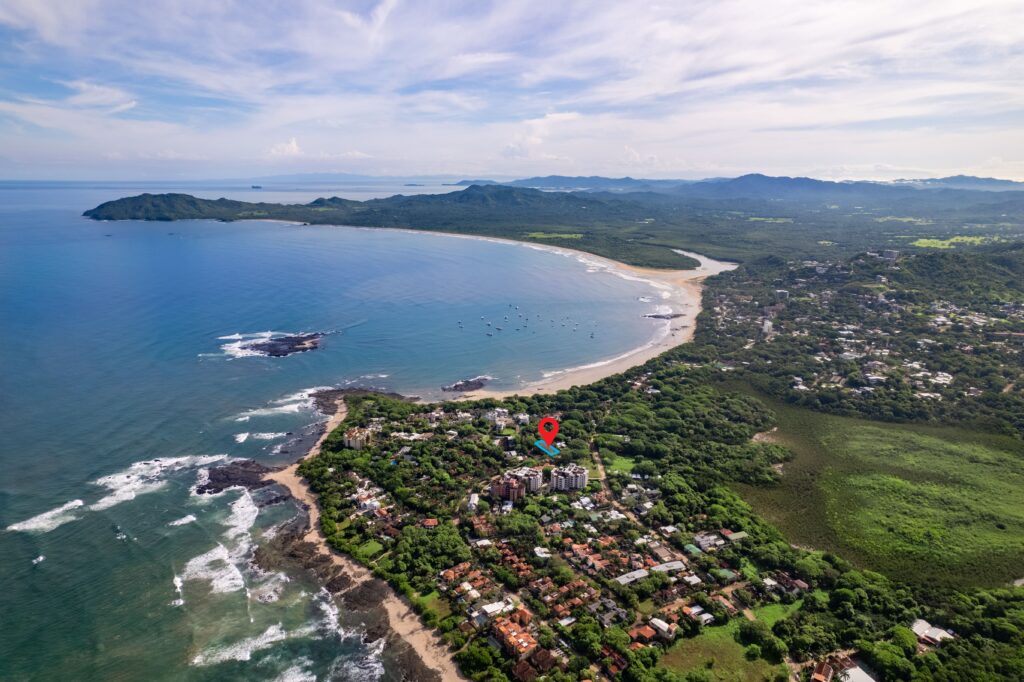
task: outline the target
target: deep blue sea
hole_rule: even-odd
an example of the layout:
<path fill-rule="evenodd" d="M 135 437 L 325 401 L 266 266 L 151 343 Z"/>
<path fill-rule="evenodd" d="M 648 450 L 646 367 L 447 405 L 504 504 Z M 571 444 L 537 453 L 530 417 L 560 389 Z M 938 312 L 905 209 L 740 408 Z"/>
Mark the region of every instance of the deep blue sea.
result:
<path fill-rule="evenodd" d="M 655 308 L 658 293 L 648 283 L 620 278 L 580 260 L 519 245 L 421 233 L 265 222 L 96 223 L 79 215 L 105 200 L 147 191 L 184 191 L 204 196 L 301 203 L 326 194 L 358 199 L 415 191 L 450 191 L 455 188 L 376 186 L 269 187 L 258 193 L 247 186 L 0 183 L 0 553 L 0 680 L 321 680 L 398 679 L 402 670 L 384 640 L 365 646 L 361 616 L 341 610 L 307 575 L 258 571 L 250 563 L 253 550 L 296 512 L 290 504 L 260 508 L 254 494 L 234 489 L 210 498 L 191 491 L 210 466 L 228 456 L 284 464 L 299 457 L 292 437 L 320 419 L 307 395 L 319 386 L 368 386 L 436 398 L 442 385 L 481 375 L 491 376 L 493 388 L 515 388 L 557 370 L 611 358 L 647 342 L 661 323 L 641 317 Z M 328 332 L 320 350 L 281 358 L 251 356 L 238 343 L 267 333 Z"/>

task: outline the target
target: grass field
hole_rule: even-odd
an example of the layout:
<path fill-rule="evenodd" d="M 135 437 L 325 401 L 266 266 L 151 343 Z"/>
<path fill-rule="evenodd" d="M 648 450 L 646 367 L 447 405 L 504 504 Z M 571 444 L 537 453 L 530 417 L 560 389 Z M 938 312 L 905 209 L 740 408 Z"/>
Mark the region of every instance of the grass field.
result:
<path fill-rule="evenodd" d="M 785 465 L 782 481 L 773 487 L 736 486 L 741 493 L 760 513 L 780 527 L 792 543 L 824 550 L 833 550 L 857 564 L 905 580 L 959 585 L 1000 586 L 1024 574 L 1024 442 L 960 429 L 881 423 L 826 415 L 767 400 L 778 416 L 777 440 L 795 451 L 796 458 Z"/>
<path fill-rule="evenodd" d="M 357 554 L 359 558 L 368 561 L 372 559 L 383 550 L 383 545 L 377 541 L 371 539 L 366 542 L 357 549 Z"/>
<path fill-rule="evenodd" d="M 450 607 L 447 601 L 441 598 L 437 590 L 428 594 L 417 596 L 416 601 L 422 606 L 434 612 L 441 619 L 448 617 L 451 613 Z"/>
<path fill-rule="evenodd" d="M 635 463 L 632 459 L 618 455 L 613 455 L 609 454 L 604 456 L 612 461 L 606 461 L 606 470 L 608 473 L 617 472 L 628 474 L 633 470 Z"/>
<path fill-rule="evenodd" d="M 691 639 L 682 639 L 675 643 L 661 658 L 658 665 L 680 672 L 706 669 L 711 672 L 715 680 L 726 682 L 760 682 L 774 679 L 776 671 L 785 668 L 780 664 L 776 665 L 762 659 L 750 661 L 744 657 L 744 647 L 735 638 L 742 617 L 732 619 L 724 626 L 707 628 L 698 636 Z"/>

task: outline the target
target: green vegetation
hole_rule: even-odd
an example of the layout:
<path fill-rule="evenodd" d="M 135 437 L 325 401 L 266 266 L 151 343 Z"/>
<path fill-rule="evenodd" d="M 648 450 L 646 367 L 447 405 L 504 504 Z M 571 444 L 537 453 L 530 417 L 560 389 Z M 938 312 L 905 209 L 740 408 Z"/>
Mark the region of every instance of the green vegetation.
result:
<path fill-rule="evenodd" d="M 621 455 L 616 455 L 609 458 L 611 462 L 605 461 L 606 472 L 613 473 L 630 474 L 635 466 L 634 460 Z"/>
<path fill-rule="evenodd" d="M 550 239 L 573 240 L 577 240 L 582 238 L 584 234 L 578 233 L 557 233 L 535 232 L 530 232 L 525 235 L 526 238 L 531 239 Z"/>
<path fill-rule="evenodd" d="M 860 183 L 830 183 L 797 178 L 771 178 L 753 175 L 732 180 L 625 192 L 547 192 L 503 185 L 474 185 L 450 194 L 402 196 L 360 202 L 326 197 L 304 205 L 255 204 L 228 200 L 205 200 L 182 194 L 144 195 L 108 202 L 85 213 L 96 219 L 172 220 L 205 218 L 229 221 L 255 216 L 310 223 L 422 229 L 557 243 L 636 265 L 669 268 L 693 268 L 696 262 L 671 251 L 679 248 L 729 260 L 752 261 L 766 254 L 805 258 L 832 255 L 849 256 L 868 249 L 905 248 L 908 238 L 947 239 L 966 233 L 1009 240 L 1024 237 L 1024 192 L 945 191 L 939 192 Z"/>
<path fill-rule="evenodd" d="M 1024 559 L 1024 507 L 1018 497 L 1024 487 L 1024 442 L 952 428 L 883 424 L 832 416 L 773 402 L 779 425 L 774 437 L 797 453 L 777 485 L 770 487 L 741 486 L 743 496 L 796 543 L 836 551 L 872 569 L 916 583 L 971 585 L 1001 585 L 1019 577 Z"/>
<path fill-rule="evenodd" d="M 767 680 L 785 680 L 789 678 L 784 665 L 771 663 L 761 658 L 749 659 L 745 653 L 745 646 L 738 641 L 740 619 L 732 619 L 723 626 L 706 628 L 695 638 L 678 640 L 660 659 L 659 666 L 684 673 L 699 670 L 707 670 L 715 681 L 760 682 Z"/>
<path fill-rule="evenodd" d="M 921 238 L 914 240 L 911 244 L 918 247 L 942 249 L 952 249 L 956 244 L 979 245 L 988 243 L 999 240 L 993 237 L 956 235 L 947 239 Z"/>

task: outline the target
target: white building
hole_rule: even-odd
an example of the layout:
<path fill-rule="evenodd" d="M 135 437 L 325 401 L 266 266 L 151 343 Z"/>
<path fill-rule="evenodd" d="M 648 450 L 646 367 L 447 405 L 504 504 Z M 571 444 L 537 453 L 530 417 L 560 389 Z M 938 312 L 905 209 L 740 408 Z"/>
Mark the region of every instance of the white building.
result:
<path fill-rule="evenodd" d="M 572 491 L 585 489 L 588 484 L 588 472 L 586 468 L 576 464 L 571 464 L 566 466 L 553 469 L 551 473 L 550 487 L 552 491 Z"/>

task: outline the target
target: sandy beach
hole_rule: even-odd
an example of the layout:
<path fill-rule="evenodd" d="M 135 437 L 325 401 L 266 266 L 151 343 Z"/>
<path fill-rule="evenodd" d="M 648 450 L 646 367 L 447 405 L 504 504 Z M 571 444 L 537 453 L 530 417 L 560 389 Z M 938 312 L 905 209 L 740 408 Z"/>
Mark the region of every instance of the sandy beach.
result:
<path fill-rule="evenodd" d="M 325 440 L 344 420 L 347 415 L 347 405 L 341 397 L 336 403 L 336 411 L 330 417 L 320 438 L 300 460 L 284 469 L 267 474 L 265 478 L 286 487 L 293 497 L 303 503 L 308 511 L 310 526 L 303 540 L 316 546 L 320 553 L 330 557 L 352 580 L 353 586 L 373 579 L 373 573 L 364 566 L 331 548 L 322 532 L 319 519 L 320 512 L 317 499 L 305 480 L 296 471 L 303 460 L 318 455 Z M 426 666 L 438 672 L 444 680 L 464 680 L 459 671 L 445 643 L 431 629 L 424 625 L 405 600 L 391 589 L 382 604 L 387 613 L 390 628 L 396 635 L 408 643 Z"/>

